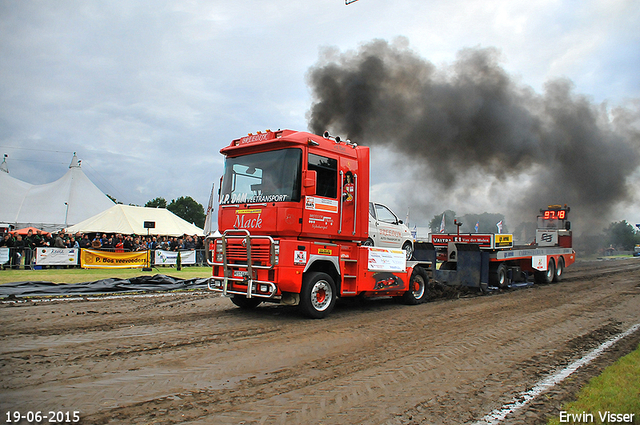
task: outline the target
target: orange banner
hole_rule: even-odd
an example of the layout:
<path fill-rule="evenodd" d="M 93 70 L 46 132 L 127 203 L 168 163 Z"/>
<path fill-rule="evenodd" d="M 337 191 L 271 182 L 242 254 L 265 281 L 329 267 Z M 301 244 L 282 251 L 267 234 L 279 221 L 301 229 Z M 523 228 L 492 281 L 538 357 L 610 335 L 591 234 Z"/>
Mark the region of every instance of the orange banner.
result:
<path fill-rule="evenodd" d="M 81 249 L 81 268 L 139 268 L 147 266 L 147 252 L 145 251 L 120 253 L 87 249 Z"/>

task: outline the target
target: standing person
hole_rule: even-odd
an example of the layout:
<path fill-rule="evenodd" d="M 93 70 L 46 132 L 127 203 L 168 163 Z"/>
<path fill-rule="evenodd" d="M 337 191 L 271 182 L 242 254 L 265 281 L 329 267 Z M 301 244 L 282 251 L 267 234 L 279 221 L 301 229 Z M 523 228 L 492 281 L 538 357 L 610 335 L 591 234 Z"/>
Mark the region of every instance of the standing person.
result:
<path fill-rule="evenodd" d="M 1 266 L 4 269 L 9 268 L 12 266 L 13 260 L 14 241 L 12 235 L 9 233 L 5 233 L 3 238 L 0 242 L 0 247 L 4 247 L 9 248 L 9 261 Z"/>
<path fill-rule="evenodd" d="M 36 230 L 36 234 L 35 234 L 32 239 L 36 248 L 46 246 L 45 243 L 45 238 L 42 234 L 42 230 Z"/>
<path fill-rule="evenodd" d="M 124 252 L 124 242 L 121 234 L 116 234 L 114 241 L 115 252 L 121 253 Z"/>
<path fill-rule="evenodd" d="M 80 248 L 84 249 L 89 248 L 91 248 L 91 242 L 87 234 L 84 234 L 82 238 L 79 243 Z"/>
<path fill-rule="evenodd" d="M 123 247 L 126 253 L 127 252 L 132 252 L 134 249 L 133 239 L 130 235 L 126 235 L 124 240 L 123 243 Z"/>
<path fill-rule="evenodd" d="M 54 243 L 53 246 L 57 248 L 65 248 L 65 243 L 63 238 L 64 234 L 61 230 L 60 232 L 57 233 L 54 239 Z"/>
<path fill-rule="evenodd" d="M 203 239 L 196 235 L 194 235 L 194 239 L 196 252 L 196 260 L 198 265 L 203 265 L 204 259 L 203 260 L 204 254 L 204 244 Z"/>
<path fill-rule="evenodd" d="M 23 241 L 22 235 L 16 233 L 14 244 L 14 263 L 13 268 L 20 269 L 21 262 L 24 257 L 26 245 L 24 239 Z"/>
<path fill-rule="evenodd" d="M 25 245 L 25 269 L 27 266 L 31 269 L 34 251 L 36 248 L 36 240 L 32 230 L 29 229 L 24 239 Z"/>
<path fill-rule="evenodd" d="M 101 249 L 101 245 L 102 247 L 101 241 L 99 235 L 96 235 L 91 243 L 91 248 L 94 249 Z"/>

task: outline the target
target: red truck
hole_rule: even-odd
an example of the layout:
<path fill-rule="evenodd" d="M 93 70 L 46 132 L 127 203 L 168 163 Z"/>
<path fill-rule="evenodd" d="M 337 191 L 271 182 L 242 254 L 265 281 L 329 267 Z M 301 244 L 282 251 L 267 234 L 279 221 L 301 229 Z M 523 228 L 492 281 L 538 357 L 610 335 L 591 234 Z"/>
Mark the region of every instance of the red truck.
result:
<path fill-rule="evenodd" d="M 221 183 L 218 219 L 219 237 L 210 238 L 208 257 L 213 268 L 213 275 L 209 287 L 230 297 L 234 304 L 244 308 L 252 308 L 265 301 L 299 306 L 303 313 L 312 318 L 323 318 L 331 312 L 338 297 L 373 296 L 395 296 L 410 304 L 419 304 L 427 298 L 427 273 L 417 262 L 407 261 L 404 250 L 362 245 L 368 239 L 369 223 L 369 148 L 326 135 L 322 136 L 289 130 L 268 131 L 235 139 L 220 152 L 226 157 L 224 174 Z"/>
<path fill-rule="evenodd" d="M 298 306 L 304 314 L 312 318 L 324 318 L 331 312 L 338 297 L 395 297 L 407 304 L 419 304 L 428 299 L 431 286 L 444 276 L 444 284 L 458 284 L 486 289 L 489 284 L 489 271 L 496 272 L 489 264 L 489 253 L 478 244 L 453 241 L 453 250 L 462 251 L 458 258 L 449 258 L 451 266 L 443 275 L 437 266 L 436 251 L 444 248 L 432 242 L 408 243 L 401 241 L 406 250 L 372 245 L 369 236 L 369 148 L 325 134 L 321 136 L 289 130 L 266 131 L 233 140 L 230 145 L 220 150 L 226 159 L 220 190 L 218 220 L 219 236 L 208 236 L 207 257 L 213 271 L 209 290 L 221 292 L 240 308 L 254 308 L 264 301 Z M 505 282 L 514 269 L 510 258 L 505 274 Z M 505 260 L 492 257 L 491 262 L 507 264 Z"/>

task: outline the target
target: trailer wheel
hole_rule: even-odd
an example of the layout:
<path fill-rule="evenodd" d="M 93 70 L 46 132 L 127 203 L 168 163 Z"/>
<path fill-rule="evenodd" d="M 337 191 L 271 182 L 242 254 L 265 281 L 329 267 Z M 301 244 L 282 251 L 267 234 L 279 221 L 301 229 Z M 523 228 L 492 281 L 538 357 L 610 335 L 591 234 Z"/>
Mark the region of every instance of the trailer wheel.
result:
<path fill-rule="evenodd" d="M 491 286 L 502 288 L 506 287 L 507 275 L 507 267 L 503 264 L 499 264 L 495 270 L 492 270 L 489 276 L 489 282 Z"/>
<path fill-rule="evenodd" d="M 311 272 L 304 276 L 300 297 L 299 307 L 304 315 L 314 319 L 320 319 L 326 317 L 333 309 L 335 305 L 337 294 L 335 283 L 332 278 L 328 274 L 320 272 Z"/>
<path fill-rule="evenodd" d="M 559 282 L 562 280 L 562 276 L 564 268 L 564 261 L 563 257 L 559 257 L 558 262 L 553 279 L 554 282 Z"/>
<path fill-rule="evenodd" d="M 410 289 L 402 295 L 402 303 L 409 305 L 415 305 L 423 303 L 429 298 L 428 277 L 422 267 L 416 266 L 413 270 L 410 280 Z"/>
<path fill-rule="evenodd" d="M 412 243 L 408 241 L 404 243 L 402 247 L 402 250 L 405 251 L 406 256 L 406 260 L 409 261 L 413 256 L 413 245 L 411 244 Z"/>
<path fill-rule="evenodd" d="M 239 307 L 243 309 L 255 309 L 258 305 L 262 303 L 262 300 L 258 298 L 248 298 L 242 295 L 233 295 L 231 298 L 232 303 Z"/>
<path fill-rule="evenodd" d="M 553 282 L 556 272 L 555 262 L 553 258 L 549 258 L 548 267 L 546 271 L 539 271 L 535 272 L 534 277 L 536 283 L 544 283 L 548 284 Z"/>

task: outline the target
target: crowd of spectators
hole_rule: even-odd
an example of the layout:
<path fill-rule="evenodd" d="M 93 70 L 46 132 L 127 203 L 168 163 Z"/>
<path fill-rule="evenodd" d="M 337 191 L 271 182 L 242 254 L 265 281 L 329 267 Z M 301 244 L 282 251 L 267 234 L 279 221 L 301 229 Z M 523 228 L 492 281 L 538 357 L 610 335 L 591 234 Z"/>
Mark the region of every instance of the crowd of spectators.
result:
<path fill-rule="evenodd" d="M 38 230 L 35 234 L 30 229 L 25 236 L 13 232 L 5 233 L 0 241 L 0 247 L 11 248 L 9 264 L 5 263 L 3 267 L 19 268 L 22 262 L 26 268 L 30 267 L 36 248 L 42 247 L 95 249 L 116 252 L 127 252 L 153 250 L 159 249 L 169 251 L 194 250 L 204 250 L 204 238 L 194 235 L 185 235 L 181 237 L 159 236 L 124 235 L 118 233 L 110 234 L 105 233 L 89 234 L 78 233 L 74 234 L 67 234 L 62 230 L 56 233 L 48 233 Z"/>

